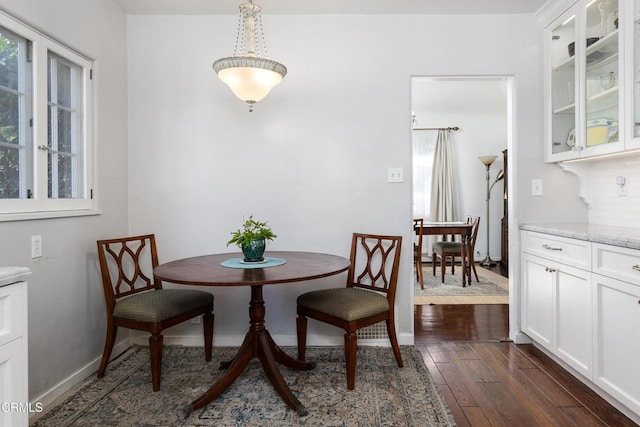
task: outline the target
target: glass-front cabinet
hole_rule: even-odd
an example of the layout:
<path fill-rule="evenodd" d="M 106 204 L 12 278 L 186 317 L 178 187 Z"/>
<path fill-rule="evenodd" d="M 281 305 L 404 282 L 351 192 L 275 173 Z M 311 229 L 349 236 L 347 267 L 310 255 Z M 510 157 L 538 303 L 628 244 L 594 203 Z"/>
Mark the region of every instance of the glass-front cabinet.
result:
<path fill-rule="evenodd" d="M 633 17 L 628 36 L 632 41 L 627 51 L 632 65 L 631 78 L 631 83 L 633 86 L 633 95 L 630 99 L 629 106 L 629 130 L 631 137 L 627 144 L 627 149 L 640 149 L 640 0 L 633 0 Z"/>
<path fill-rule="evenodd" d="M 622 132 L 624 80 L 623 41 L 623 22 L 619 19 L 620 7 L 626 0 L 580 0 L 548 25 L 545 29 L 545 46 L 548 69 L 547 76 L 547 142 L 545 158 L 548 162 L 568 160 L 622 151 L 624 147 Z M 636 97 L 640 100 L 640 91 Z"/>

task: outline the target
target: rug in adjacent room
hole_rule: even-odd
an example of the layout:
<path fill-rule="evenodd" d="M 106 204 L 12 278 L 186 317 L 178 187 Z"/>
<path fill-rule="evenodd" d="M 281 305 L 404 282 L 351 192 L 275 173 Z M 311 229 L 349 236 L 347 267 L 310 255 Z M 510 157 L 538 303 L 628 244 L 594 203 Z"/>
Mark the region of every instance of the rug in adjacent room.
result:
<path fill-rule="evenodd" d="M 420 353 L 414 346 L 401 346 L 404 368 L 398 368 L 390 347 L 359 347 L 357 357 L 356 390 L 347 391 L 343 347 L 308 348 L 307 360 L 317 362 L 315 369 L 308 371 L 295 371 L 280 365 L 285 380 L 294 394 L 305 406 L 309 413 L 301 418 L 283 402 L 269 382 L 257 359 L 252 360 L 246 369 L 228 390 L 204 408 L 195 411 L 185 418 L 185 408 L 209 388 L 219 374 L 218 363 L 232 358 L 238 348 L 214 347 L 212 362 L 206 364 L 202 347 L 173 347 L 164 348 L 161 391 L 153 393 L 151 387 L 148 347 L 133 347 L 109 365 L 104 379 L 97 379 L 94 375 L 45 410 L 41 417 L 31 423 L 32 427 L 53 426 L 218 426 L 354 426 L 454 426 L 455 421 L 426 368 Z M 284 348 L 288 354 L 295 355 L 295 349 Z"/>
<path fill-rule="evenodd" d="M 451 274 L 451 267 L 447 267 L 444 285 L 441 280 L 440 268 L 436 266 L 436 273 L 434 277 L 432 267 L 423 267 L 424 290 L 416 280 L 414 284 L 414 305 L 433 304 L 508 304 L 508 279 L 483 268 L 477 267 L 478 274 L 480 282 L 478 284 L 472 272 L 473 279 L 470 286 L 462 287 L 461 268 L 455 268 L 455 274 Z"/>

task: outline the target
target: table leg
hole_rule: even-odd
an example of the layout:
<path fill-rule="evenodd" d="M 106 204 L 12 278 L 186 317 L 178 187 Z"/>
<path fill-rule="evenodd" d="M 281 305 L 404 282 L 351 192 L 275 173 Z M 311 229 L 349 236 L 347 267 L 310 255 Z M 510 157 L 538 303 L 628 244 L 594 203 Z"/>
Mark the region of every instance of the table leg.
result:
<path fill-rule="evenodd" d="M 201 408 L 205 406 L 225 391 L 245 369 L 248 363 L 253 357 L 255 334 L 249 332 L 245 337 L 244 341 L 236 356 L 229 364 L 228 368 L 204 394 L 191 403 L 188 413 L 192 412 L 195 409 Z"/>
<path fill-rule="evenodd" d="M 188 413 L 194 410 L 205 406 L 225 391 L 244 370 L 251 359 L 258 357 L 269 380 L 276 391 L 290 408 L 294 409 L 301 416 L 307 415 L 307 410 L 297 399 L 290 390 L 278 368 L 277 362 L 297 370 L 308 370 L 316 366 L 312 363 L 297 360 L 289 356 L 277 346 L 264 326 L 265 306 L 262 294 L 262 285 L 253 285 L 251 289 L 251 297 L 249 313 L 250 317 L 250 328 L 246 335 L 242 345 L 236 355 L 230 362 L 222 363 L 220 368 L 228 368 L 223 375 L 200 397 L 191 404 Z"/>
<path fill-rule="evenodd" d="M 462 287 L 466 287 L 467 269 L 466 267 L 467 263 L 467 255 L 468 251 L 467 238 L 465 235 L 462 235 L 461 256 L 462 281 Z"/>
<path fill-rule="evenodd" d="M 464 254 L 463 257 L 463 287 L 466 287 L 467 278 L 469 286 L 471 285 L 471 263 L 473 259 L 473 253 L 471 253 L 471 236 L 469 231 L 465 237 L 463 234 L 463 244 L 462 250 Z"/>

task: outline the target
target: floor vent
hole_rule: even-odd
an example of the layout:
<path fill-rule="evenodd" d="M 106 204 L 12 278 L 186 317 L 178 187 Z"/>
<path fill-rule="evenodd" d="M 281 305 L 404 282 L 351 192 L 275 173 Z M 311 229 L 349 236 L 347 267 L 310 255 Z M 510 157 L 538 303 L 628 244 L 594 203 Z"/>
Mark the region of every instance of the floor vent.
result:
<path fill-rule="evenodd" d="M 385 320 L 358 330 L 357 331 L 357 339 L 387 339 L 388 337 Z"/>

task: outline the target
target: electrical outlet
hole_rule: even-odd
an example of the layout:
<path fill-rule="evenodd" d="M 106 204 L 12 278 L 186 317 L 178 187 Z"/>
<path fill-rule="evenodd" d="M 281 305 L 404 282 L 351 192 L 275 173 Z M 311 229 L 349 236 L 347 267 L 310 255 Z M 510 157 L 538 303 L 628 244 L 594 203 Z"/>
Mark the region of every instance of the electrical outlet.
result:
<path fill-rule="evenodd" d="M 31 253 L 32 259 L 42 257 L 42 239 L 41 235 L 33 235 L 35 236 L 31 236 Z"/>
<path fill-rule="evenodd" d="M 193 318 L 192 317 L 191 322 L 193 324 L 200 324 L 201 322 L 201 316 L 198 316 Z"/>
<path fill-rule="evenodd" d="M 617 191 L 618 196 L 627 196 L 627 191 L 626 178 L 623 176 L 617 176 L 616 178 L 616 182 L 618 189 L 618 193 Z"/>

